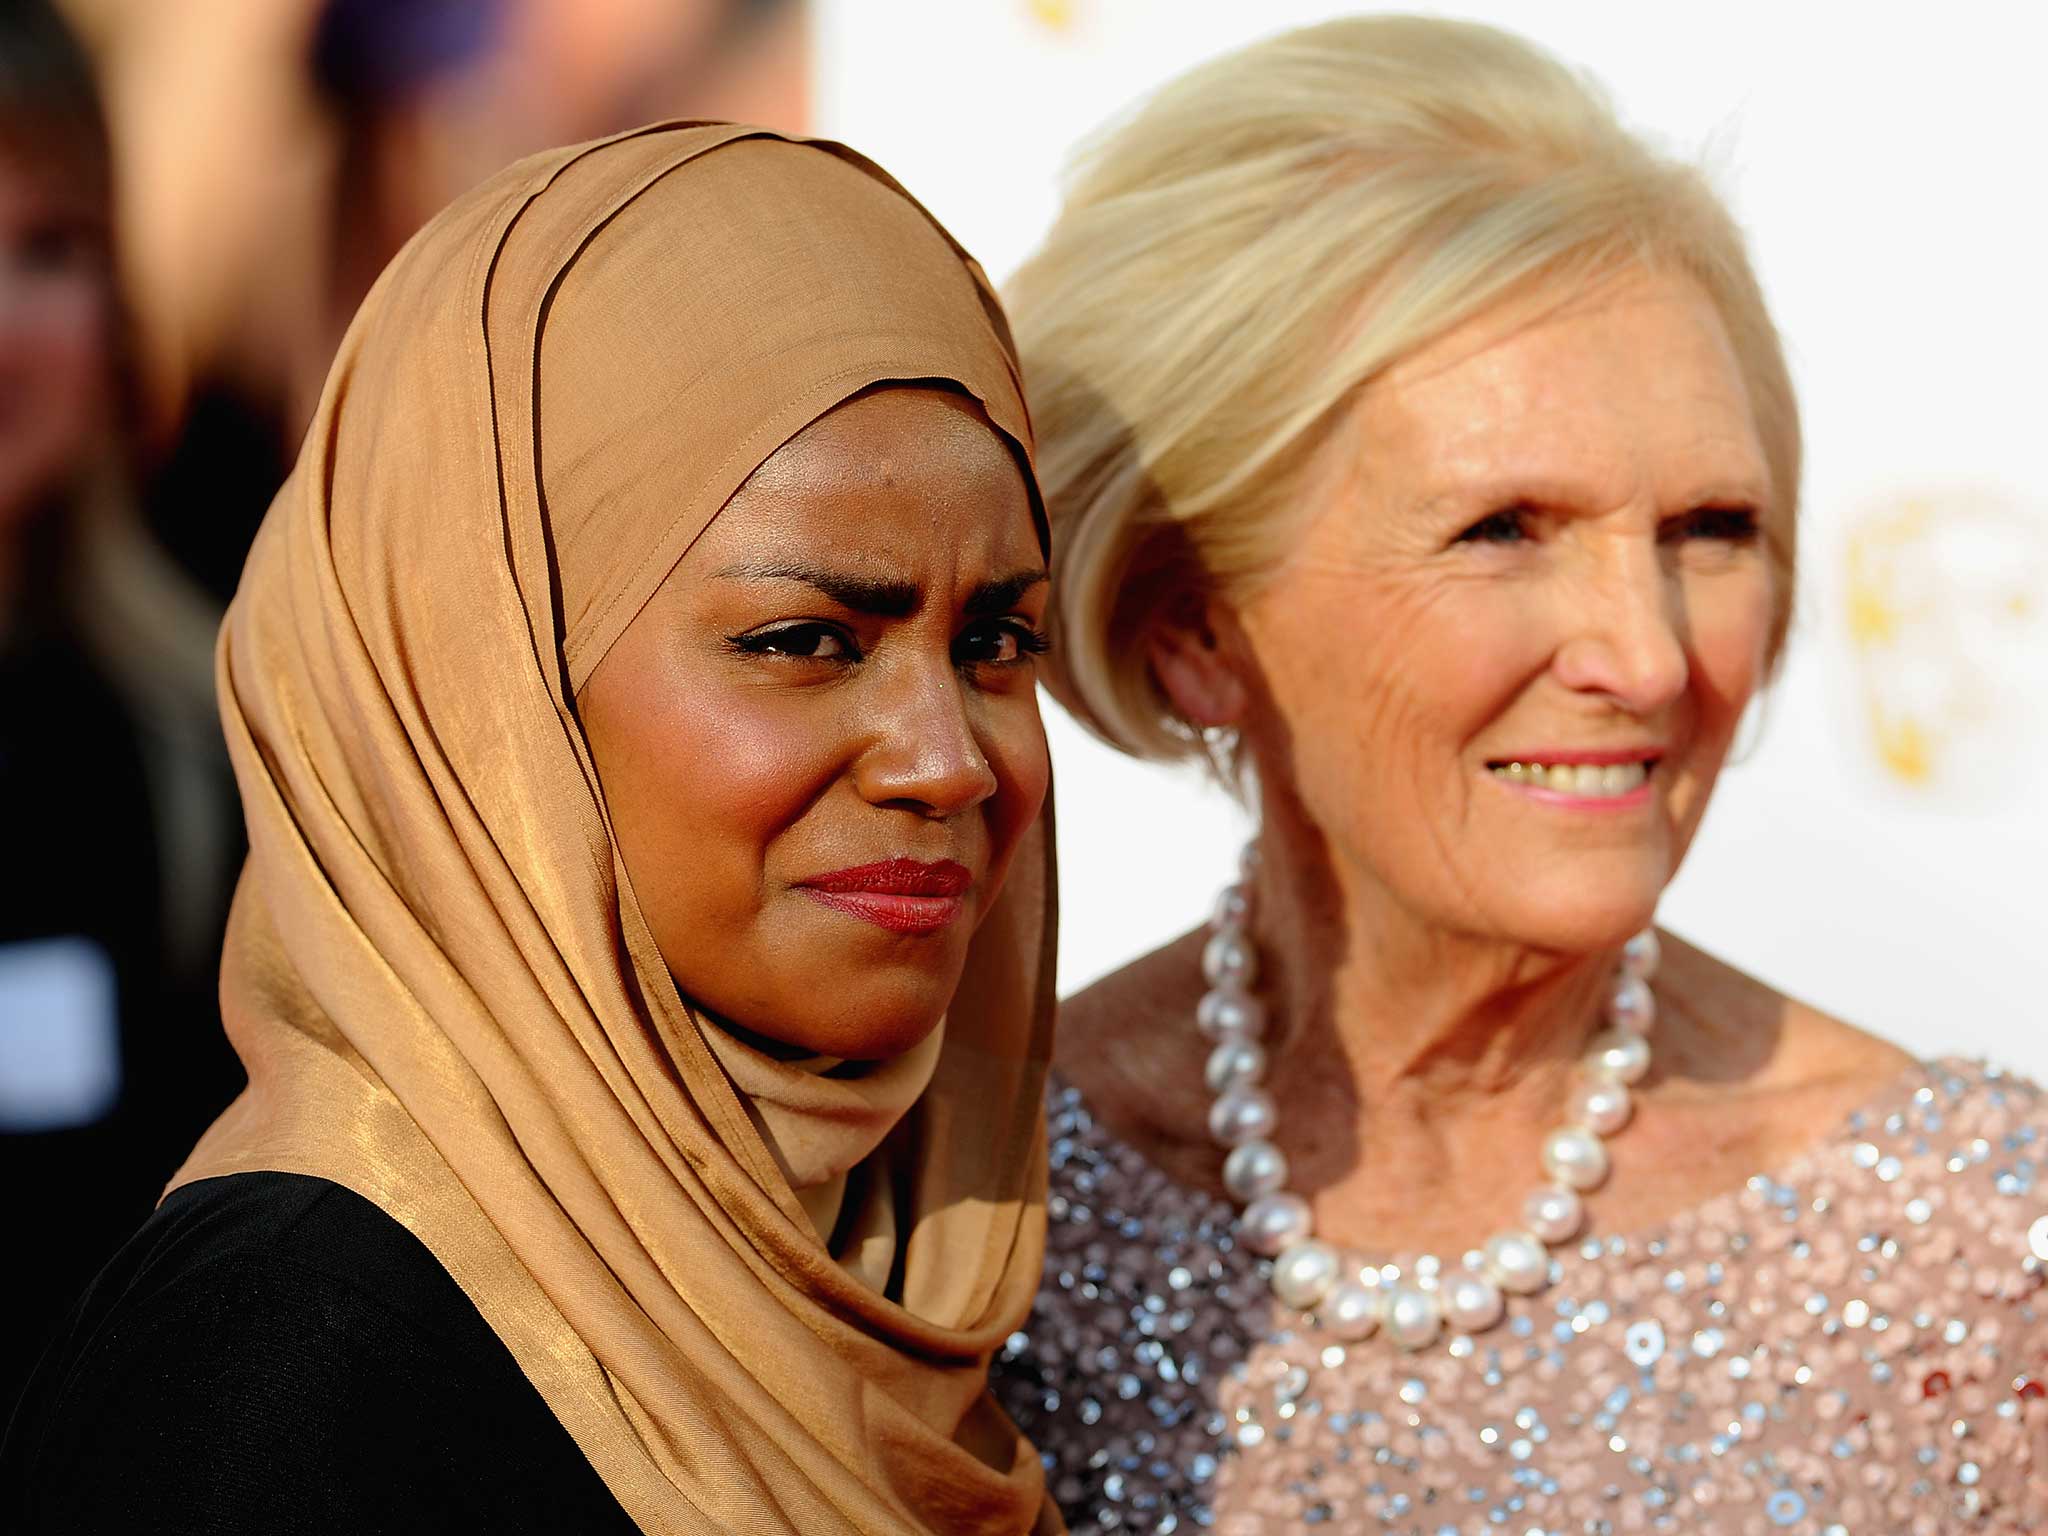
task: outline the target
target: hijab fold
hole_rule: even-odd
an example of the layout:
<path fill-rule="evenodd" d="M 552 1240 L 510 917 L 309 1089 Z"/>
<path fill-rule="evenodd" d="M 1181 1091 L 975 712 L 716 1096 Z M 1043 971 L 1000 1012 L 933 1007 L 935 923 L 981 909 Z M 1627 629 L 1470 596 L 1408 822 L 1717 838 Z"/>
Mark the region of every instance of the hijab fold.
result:
<path fill-rule="evenodd" d="M 877 383 L 934 381 L 973 395 L 1028 468 L 1030 435 L 1008 332 L 981 271 L 897 185 L 845 149 L 730 125 L 664 125 L 525 161 L 473 191 L 415 237 L 374 288 L 341 348 L 299 463 L 259 533 L 218 649 L 222 709 L 251 837 L 223 966 L 223 1014 L 251 1084 L 201 1142 L 176 1182 L 260 1168 L 320 1175 L 361 1193 L 417 1234 L 474 1302 L 633 1519 L 648 1532 L 1056 1531 L 1037 1458 L 985 1393 L 988 1357 L 1027 1314 L 1041 1256 L 1045 1151 L 1039 1102 L 1050 1044 L 1052 913 L 1049 818 L 1035 831 L 976 936 L 949 1016 L 923 1046 L 872 1067 L 775 1060 L 708 1022 L 677 993 L 626 879 L 575 708 L 575 691 L 736 488 L 774 450 L 831 407 Z"/>

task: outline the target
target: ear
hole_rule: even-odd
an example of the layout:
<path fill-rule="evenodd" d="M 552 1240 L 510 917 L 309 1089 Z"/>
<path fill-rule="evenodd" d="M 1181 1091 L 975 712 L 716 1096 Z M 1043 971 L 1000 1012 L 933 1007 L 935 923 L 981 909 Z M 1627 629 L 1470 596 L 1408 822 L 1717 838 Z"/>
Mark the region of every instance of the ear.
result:
<path fill-rule="evenodd" d="M 1220 603 L 1191 596 L 1168 611 L 1151 627 L 1147 653 L 1153 673 L 1179 718 L 1199 730 L 1240 725 L 1248 700 L 1247 688 L 1235 662 L 1242 640 L 1233 614 Z"/>

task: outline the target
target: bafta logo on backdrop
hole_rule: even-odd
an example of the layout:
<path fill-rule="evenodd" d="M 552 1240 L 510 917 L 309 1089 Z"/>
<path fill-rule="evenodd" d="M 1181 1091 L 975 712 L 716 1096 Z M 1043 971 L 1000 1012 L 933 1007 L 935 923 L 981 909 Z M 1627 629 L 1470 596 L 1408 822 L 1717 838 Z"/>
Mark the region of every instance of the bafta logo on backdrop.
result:
<path fill-rule="evenodd" d="M 2039 789 L 2040 765 L 2048 748 L 2048 503 L 2027 503 L 2015 495 L 1963 485 L 1899 495 L 1872 506 L 1850 523 L 1844 548 L 1846 636 L 1862 720 L 1862 746 L 1883 778 L 1904 791 L 1962 809 L 1989 810 Z"/>

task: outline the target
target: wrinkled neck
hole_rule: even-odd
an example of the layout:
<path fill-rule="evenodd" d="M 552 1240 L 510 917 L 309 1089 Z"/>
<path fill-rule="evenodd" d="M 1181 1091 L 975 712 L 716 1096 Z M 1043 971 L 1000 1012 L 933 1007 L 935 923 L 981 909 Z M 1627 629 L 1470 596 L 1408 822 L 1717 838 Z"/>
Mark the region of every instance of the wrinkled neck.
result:
<path fill-rule="evenodd" d="M 1281 1073 L 1313 1071 L 1328 1079 L 1332 1056 L 1348 1065 L 1347 1095 L 1378 1110 L 1412 1102 L 1440 1115 L 1462 1100 L 1495 1098 L 1529 1091 L 1553 1112 L 1560 1082 L 1594 1031 L 1611 955 L 1561 955 L 1452 931 L 1420 920 L 1372 886 L 1335 869 L 1316 833 L 1269 821 L 1252 883 L 1253 927 Z"/>

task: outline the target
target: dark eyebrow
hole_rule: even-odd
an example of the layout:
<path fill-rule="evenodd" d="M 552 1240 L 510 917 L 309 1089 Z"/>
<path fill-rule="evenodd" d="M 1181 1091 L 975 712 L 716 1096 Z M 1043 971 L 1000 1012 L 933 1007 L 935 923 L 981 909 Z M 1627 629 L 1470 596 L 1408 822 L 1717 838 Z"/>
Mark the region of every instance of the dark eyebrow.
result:
<path fill-rule="evenodd" d="M 887 618 L 903 618 L 916 610 L 921 594 L 915 584 L 871 578 L 798 564 L 770 564 L 727 567 L 717 573 L 721 579 L 794 581 L 810 586 L 843 608 Z"/>
<path fill-rule="evenodd" d="M 716 573 L 720 578 L 740 580 L 782 580 L 799 582 L 811 587 L 844 608 L 885 618 L 904 618 L 916 610 L 922 595 L 916 584 L 872 578 L 799 564 L 769 564 L 731 566 Z M 965 615 L 982 618 L 1012 609 L 1023 594 L 1049 578 L 1043 569 L 1031 568 L 977 584 L 964 602 Z"/>
<path fill-rule="evenodd" d="M 964 613 L 970 617 L 986 617 L 1001 614 L 1014 607 L 1024 594 L 1048 579 L 1048 574 L 1043 568 L 1030 568 L 978 584 L 969 595 L 964 605 Z"/>

